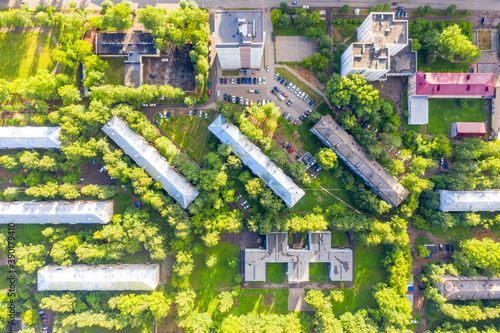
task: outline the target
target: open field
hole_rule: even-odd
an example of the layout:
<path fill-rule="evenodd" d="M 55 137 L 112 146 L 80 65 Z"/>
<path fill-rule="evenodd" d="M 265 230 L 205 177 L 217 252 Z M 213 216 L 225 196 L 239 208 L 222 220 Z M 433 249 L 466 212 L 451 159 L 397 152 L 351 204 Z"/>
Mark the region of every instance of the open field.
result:
<path fill-rule="evenodd" d="M 215 112 L 209 111 L 208 119 L 205 119 L 205 115 L 199 119 L 198 115 L 189 117 L 190 116 L 173 116 L 169 118 L 161 120 L 161 129 L 191 157 L 198 163 L 201 164 L 203 158 L 209 151 L 207 143 L 207 139 L 210 134 L 208 130 L 208 126 L 215 118 Z"/>
<path fill-rule="evenodd" d="M 108 62 L 109 66 L 107 70 L 105 71 L 105 75 L 104 84 L 117 85 L 124 85 L 125 72 L 124 68 L 125 58 L 123 57 L 117 58 L 113 58 L 107 57 L 102 59 Z"/>
<path fill-rule="evenodd" d="M 478 40 L 478 48 L 481 50 L 492 50 L 492 31 L 490 30 L 478 30 L 477 34 Z"/>
<path fill-rule="evenodd" d="M 45 69 L 52 73 L 57 63 L 52 59 L 52 52 L 57 48 L 54 42 L 46 33 L 36 32 L 4 32 L 0 34 L 0 78 L 10 81 L 19 78 L 25 79 L 36 74 L 38 70 Z"/>
<path fill-rule="evenodd" d="M 242 293 L 238 298 L 238 306 L 229 312 L 234 315 L 251 314 L 286 314 L 288 311 L 288 296 L 289 292 L 288 289 L 244 289 Z"/>
<path fill-rule="evenodd" d="M 449 136 L 450 125 L 454 122 L 485 122 L 485 109 L 484 111 L 486 101 L 482 99 L 453 99 L 431 98 L 429 100 L 429 121 L 426 133 L 434 135 L 439 134 L 443 134 Z"/>
<path fill-rule="evenodd" d="M 354 287 L 372 287 L 378 283 L 386 280 L 386 272 L 383 263 L 385 249 L 383 245 L 372 246 L 356 245 L 355 252 L 355 274 Z"/>
<path fill-rule="evenodd" d="M 371 288 L 344 288 L 346 289 L 341 289 L 344 293 L 344 301 L 340 303 L 338 302 L 332 302 L 332 308 L 334 315 L 339 316 L 346 312 L 351 312 L 353 313 L 360 309 L 375 308 L 377 304 L 370 289 Z"/>

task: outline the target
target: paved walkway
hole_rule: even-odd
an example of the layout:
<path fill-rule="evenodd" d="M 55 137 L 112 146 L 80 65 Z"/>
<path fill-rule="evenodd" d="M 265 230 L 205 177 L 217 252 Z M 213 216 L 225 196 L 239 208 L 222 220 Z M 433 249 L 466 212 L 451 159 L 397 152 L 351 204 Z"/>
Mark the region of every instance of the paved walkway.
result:
<path fill-rule="evenodd" d="M 297 73 L 292 69 L 286 65 L 279 64 L 275 64 L 275 67 L 280 68 L 284 68 L 288 70 L 291 73 L 295 75 L 297 79 L 306 84 L 313 90 L 321 96 L 325 101 L 330 108 L 332 108 L 331 104 L 329 100 L 323 92 L 306 80 L 301 77 L 300 75 L 294 73 Z M 316 103 L 319 104 L 321 103 Z"/>
<path fill-rule="evenodd" d="M 304 299 L 306 295 L 305 290 L 304 288 L 297 288 L 293 289 L 289 289 L 288 303 L 288 311 L 296 312 L 297 311 L 314 311 L 313 309 L 309 308 L 307 304 L 305 303 Z"/>

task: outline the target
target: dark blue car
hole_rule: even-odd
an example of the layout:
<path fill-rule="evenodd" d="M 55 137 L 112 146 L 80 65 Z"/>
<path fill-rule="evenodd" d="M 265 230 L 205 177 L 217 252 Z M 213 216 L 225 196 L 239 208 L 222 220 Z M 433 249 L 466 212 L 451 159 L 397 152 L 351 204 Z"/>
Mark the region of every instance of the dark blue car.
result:
<path fill-rule="evenodd" d="M 167 118 L 170 118 L 171 114 L 170 112 L 167 112 Z"/>

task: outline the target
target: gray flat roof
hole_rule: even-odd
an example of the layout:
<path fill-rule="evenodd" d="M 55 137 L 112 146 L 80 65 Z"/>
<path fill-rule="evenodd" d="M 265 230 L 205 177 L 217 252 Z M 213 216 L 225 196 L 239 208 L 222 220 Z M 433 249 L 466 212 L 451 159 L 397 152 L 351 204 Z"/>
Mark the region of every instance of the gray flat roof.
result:
<path fill-rule="evenodd" d="M 215 29 L 214 33 L 216 44 L 228 44 L 243 45 L 247 43 L 263 43 L 264 37 L 263 14 L 262 10 L 246 10 L 242 11 L 216 11 L 214 16 L 215 18 Z"/>
<path fill-rule="evenodd" d="M 409 97 L 409 114 L 408 123 L 417 125 L 424 124 L 428 124 L 428 100 L 427 96 L 419 96 L 413 95 Z"/>
<path fill-rule="evenodd" d="M 311 232 L 308 236 L 308 247 L 305 249 L 288 249 L 288 235 L 286 232 L 280 233 L 271 233 L 266 235 L 266 249 L 245 249 L 245 281 L 266 281 L 266 267 L 267 263 L 287 263 L 288 279 L 289 282 L 302 282 L 309 281 L 309 263 L 325 263 L 329 264 L 328 270 L 330 281 L 352 281 L 353 277 L 353 257 L 351 249 L 331 249 L 331 234 L 328 230 L 324 232 Z"/>
<path fill-rule="evenodd" d="M 449 300 L 487 299 L 500 299 L 500 278 L 492 278 L 490 279 L 482 277 L 471 278 L 460 276 L 452 276 L 446 275 L 442 277 L 444 283 L 439 283 L 437 286 L 442 296 Z"/>
<path fill-rule="evenodd" d="M 58 149 L 61 143 L 59 136 L 61 131 L 61 127 L 30 127 L 32 126 L 18 127 L 11 126 L 9 127 L 0 127 L 0 148 L 5 149 Z"/>
<path fill-rule="evenodd" d="M 18 201 L 16 202 L 0 202 L 0 224 L 16 223 L 19 224 L 87 224 L 91 223 L 106 224 L 111 220 L 114 210 L 114 201 L 99 201 L 43 202 Z"/>
<path fill-rule="evenodd" d="M 146 140 L 141 136 L 135 133 L 128 127 L 126 123 L 115 115 L 102 129 L 121 149 L 135 161 L 138 166 L 144 168 L 147 174 L 160 183 L 165 191 L 177 201 L 183 208 L 187 208 L 192 201 L 198 196 L 199 192 L 195 189 L 179 174 L 172 168 L 168 164 L 164 157 L 161 156 L 155 148 L 148 144 Z"/>
<path fill-rule="evenodd" d="M 440 190 L 440 203 L 439 210 L 444 212 L 463 211 L 500 211 L 500 191 L 496 190 L 474 191 L 452 191 Z"/>
<path fill-rule="evenodd" d="M 363 149 L 341 126 L 336 123 L 330 115 L 326 115 L 310 130 L 315 134 L 343 160 L 350 167 L 356 170 L 366 183 L 370 185 L 375 192 L 395 207 L 402 203 L 409 194 L 408 190 L 401 185 L 398 180 L 388 173 L 386 169 L 373 159 L 369 159 Z"/>
<path fill-rule="evenodd" d="M 252 172 L 266 182 L 269 187 L 285 202 L 288 207 L 293 207 L 306 193 L 300 188 L 257 147 L 244 136 L 235 125 L 228 123 L 222 115 L 219 115 L 208 128 L 223 144 L 229 145 L 234 153 L 239 156 L 243 164 L 250 168 Z"/>
<path fill-rule="evenodd" d="M 37 271 L 37 290 L 42 291 L 98 290 L 154 290 L 159 283 L 159 264 L 118 264 L 86 265 L 80 265 L 62 266 L 52 265 L 46 266 Z"/>

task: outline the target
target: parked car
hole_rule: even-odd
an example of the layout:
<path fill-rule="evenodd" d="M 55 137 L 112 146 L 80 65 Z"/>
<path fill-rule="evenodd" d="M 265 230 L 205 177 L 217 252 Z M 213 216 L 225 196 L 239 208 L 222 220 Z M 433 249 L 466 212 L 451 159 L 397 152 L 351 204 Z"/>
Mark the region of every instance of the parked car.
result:
<path fill-rule="evenodd" d="M 208 119 L 208 114 L 209 113 L 205 112 L 205 119 Z"/>
<path fill-rule="evenodd" d="M 334 52 L 338 51 L 337 50 L 337 45 L 334 45 Z"/>
<path fill-rule="evenodd" d="M 274 41 L 274 32 L 271 32 L 271 40 Z"/>
<path fill-rule="evenodd" d="M 230 81 L 231 84 L 234 84 L 234 78 L 231 78 Z"/>
<path fill-rule="evenodd" d="M 293 1 L 292 4 L 293 5 L 298 5 L 298 2 L 297 1 Z"/>
<path fill-rule="evenodd" d="M 224 79 L 222 78 L 220 78 L 220 84 L 223 84 L 224 83 Z"/>
<path fill-rule="evenodd" d="M 425 289 L 420 285 L 418 285 L 418 289 L 422 291 Z"/>
<path fill-rule="evenodd" d="M 236 104 L 239 104 L 240 99 L 238 98 L 240 97 L 236 97 Z"/>
<path fill-rule="evenodd" d="M 442 251 L 443 249 L 443 244 L 439 244 L 439 250 Z"/>
<path fill-rule="evenodd" d="M 398 6 L 400 7 L 397 7 L 397 9 L 402 11 L 406 9 L 402 6 Z"/>
<path fill-rule="evenodd" d="M 192 110 L 189 110 L 188 116 L 192 116 Z M 225 96 L 225 99 L 227 99 L 227 96 Z M 225 93 L 225 95 L 226 95 L 226 94 Z"/>
<path fill-rule="evenodd" d="M 262 79 L 262 84 L 266 84 L 266 79 L 264 76 Z"/>
<path fill-rule="evenodd" d="M 258 79 L 258 83 L 259 85 L 262 84 L 262 79 L 260 76 Z M 255 80 L 255 79 L 254 78 L 254 80 Z"/>
<path fill-rule="evenodd" d="M 39 314 L 44 314 L 44 311 L 43 310 L 39 310 L 38 313 Z"/>
<path fill-rule="evenodd" d="M 199 118 L 201 118 L 203 113 L 203 112 L 201 109 L 199 113 Z"/>
<path fill-rule="evenodd" d="M 94 156 L 92 159 L 92 164 L 95 165 L 96 161 Z"/>
<path fill-rule="evenodd" d="M 241 79 L 239 78 L 237 78 L 237 84 L 240 84 L 241 83 Z"/>
<path fill-rule="evenodd" d="M 282 146 L 284 148 L 286 148 L 288 144 L 287 142 L 284 142 Z"/>
<path fill-rule="evenodd" d="M 208 89 L 208 96 L 211 96 L 211 89 Z"/>
<path fill-rule="evenodd" d="M 295 147 L 291 147 L 288 149 L 288 153 L 292 153 L 294 148 Z"/>
<path fill-rule="evenodd" d="M 293 124 L 293 126 L 296 126 L 298 122 L 298 119 L 296 119 Z"/>
<path fill-rule="evenodd" d="M 154 74 L 149 74 L 149 77 L 154 78 L 157 76 Z"/>
<path fill-rule="evenodd" d="M 310 106 L 314 104 L 315 100 L 314 99 L 310 101 L 309 104 Z"/>
<path fill-rule="evenodd" d="M 253 78 L 253 84 L 256 84 L 257 80 L 256 78 Z"/>
<path fill-rule="evenodd" d="M 167 118 L 170 118 L 171 114 L 170 112 L 167 112 Z"/>
<path fill-rule="evenodd" d="M 266 71 L 269 72 L 269 66 L 266 66 Z"/>
<path fill-rule="evenodd" d="M 194 109 L 193 115 L 196 116 L 197 112 L 197 109 Z"/>
<path fill-rule="evenodd" d="M 259 90 L 255 90 L 256 95 L 257 94 L 260 94 L 262 92 Z"/>
<path fill-rule="evenodd" d="M 398 10 L 396 16 L 399 18 L 401 15 L 401 11 Z"/>
<path fill-rule="evenodd" d="M 212 82 L 208 81 L 208 88 L 211 88 L 211 83 Z"/>
<path fill-rule="evenodd" d="M 484 25 L 485 25 L 486 21 L 486 19 L 484 16 L 481 21 L 481 24 Z"/>
<path fill-rule="evenodd" d="M 217 91 L 217 98 L 220 98 L 220 91 Z"/>
<path fill-rule="evenodd" d="M 298 153 L 295 158 L 298 159 L 302 156 L 302 153 Z"/>

